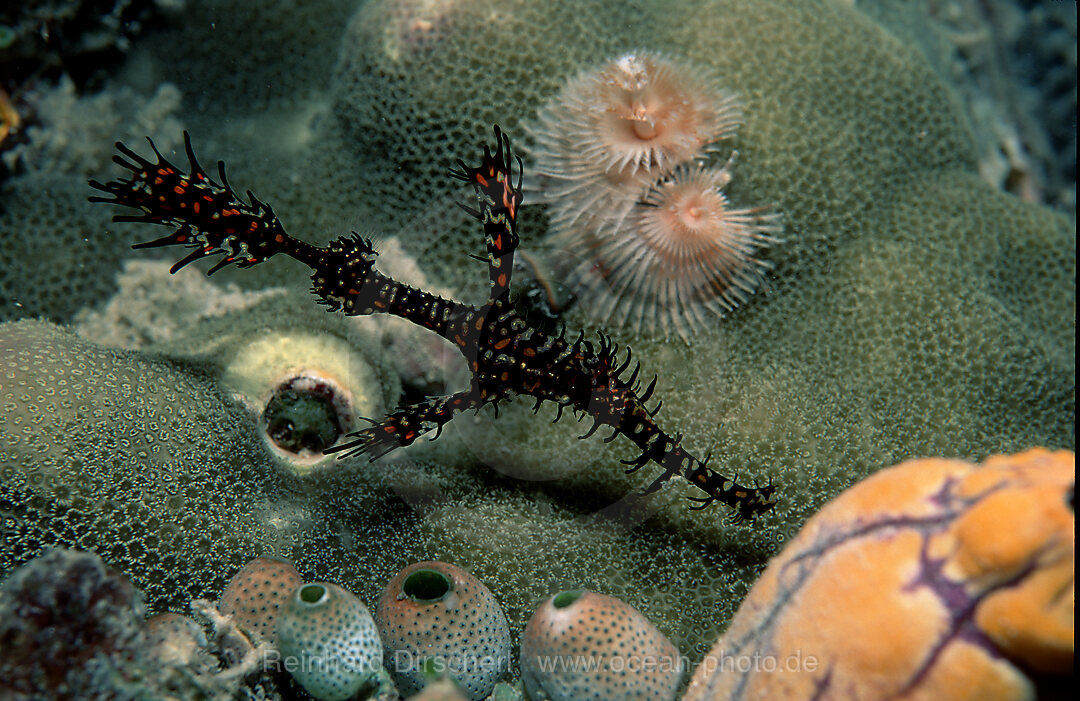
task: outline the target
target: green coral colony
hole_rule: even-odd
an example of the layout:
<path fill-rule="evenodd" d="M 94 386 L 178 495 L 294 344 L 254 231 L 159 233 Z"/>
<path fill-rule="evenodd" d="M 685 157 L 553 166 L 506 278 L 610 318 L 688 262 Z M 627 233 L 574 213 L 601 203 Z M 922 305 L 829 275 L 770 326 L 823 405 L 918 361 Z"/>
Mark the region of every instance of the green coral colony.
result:
<path fill-rule="evenodd" d="M 650 520 L 632 531 L 585 513 L 637 486 L 616 467 L 621 445 L 574 441 L 564 427 L 538 423 L 525 406 L 504 403 L 498 423 L 461 416 L 438 442 L 363 469 L 350 461 L 300 476 L 279 469 L 248 409 L 236 403 L 227 366 L 256 336 L 270 343 L 298 331 L 332 338 L 366 356 L 377 374 L 387 368 L 340 315 L 298 313 L 308 299 L 292 292 L 213 322 L 193 325 L 183 342 L 140 352 L 110 350 L 47 322 L 29 319 L 0 325 L 0 569 L 8 571 L 55 543 L 94 550 L 144 590 L 153 610 L 185 610 L 191 599 L 223 590 L 227 576 L 256 554 L 288 556 L 304 574 L 342 583 L 370 602 L 403 562 L 450 558 L 478 576 L 503 603 L 511 630 L 520 631 L 539 600 L 570 586 L 611 593 L 641 610 L 693 660 L 708 650 L 781 538 L 843 488 L 875 470 L 913 455 L 981 456 L 1039 445 L 1070 448 L 1074 442 L 1075 229 L 1066 216 L 997 192 L 979 179 L 972 137 L 952 91 L 924 56 L 845 3 L 807 0 L 641 3 L 639 21 L 613 21 L 608 0 L 527 0 L 508 12 L 499 0 L 434 3 L 328 0 L 292 7 L 288 24 L 263 3 L 226 0 L 216 12 L 218 42 L 204 32 L 205 13 L 180 15 L 181 27 L 143 43 L 141 57 L 177 84 L 199 86 L 200 109 L 182 108 L 185 125 L 228 147 L 238 163 L 269 164 L 244 176 L 308 231 L 340 229 L 343 215 L 371 219 L 385 235 L 415 227 L 418 198 L 429 204 L 421 230 L 441 235 L 401 238 L 401 247 L 423 263 L 435 286 L 459 287 L 476 277 L 464 254 L 476 240 L 476 224 L 453 207 L 445 166 L 491 124 L 497 104 L 515 135 L 578 72 L 640 47 L 709 67 L 744 101 L 738 176 L 729 186 L 733 202 L 776 202 L 785 214 L 785 243 L 768 253 L 773 267 L 753 303 L 721 324 L 706 325 L 688 348 L 643 333 L 632 340 L 637 358 L 660 371 L 665 417 L 732 464 L 747 464 L 783 483 L 783 495 L 766 527 L 721 529 L 718 519 L 697 518 L 664 493 L 650 501 Z M 76 173 L 10 177 L 3 184 L 3 317 L 74 318 L 74 301 L 104 299 L 123 254 L 103 236 L 85 246 L 84 232 L 104 229 L 104 213 L 82 205 L 86 173 L 100 171 L 97 160 Z M 286 403 L 263 418 L 321 422 L 322 407 Z M 528 465 L 536 481 L 501 479 L 478 463 Z M 545 210 L 536 206 L 520 212 L 522 228 L 543 241 Z M 376 376 L 363 379 L 378 407 L 399 400 Z M 281 114 L 317 116 L 282 140 Z M 119 116 L 86 143 L 114 140 Z M 237 138 L 237 110 L 256 139 Z M 581 305 L 566 312 L 571 325 L 583 319 Z M 331 439 L 298 439 L 309 450 Z M 325 51 L 337 28 L 340 52 Z M 160 135 L 181 133 L 175 119 Z"/>

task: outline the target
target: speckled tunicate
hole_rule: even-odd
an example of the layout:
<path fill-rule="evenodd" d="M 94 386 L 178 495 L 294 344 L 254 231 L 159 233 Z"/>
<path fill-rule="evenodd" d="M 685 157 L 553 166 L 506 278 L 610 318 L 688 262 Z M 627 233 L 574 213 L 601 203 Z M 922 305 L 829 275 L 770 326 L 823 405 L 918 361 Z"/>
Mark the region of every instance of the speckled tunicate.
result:
<path fill-rule="evenodd" d="M 356 596 L 337 585 L 329 583 L 312 583 L 302 585 L 295 590 L 278 617 L 277 628 L 279 644 L 285 666 L 303 687 L 320 701 L 341 701 L 350 697 L 375 674 L 382 661 L 383 649 L 375 623 L 366 607 Z"/>
<path fill-rule="evenodd" d="M 445 674 L 459 684 L 467 697 L 475 701 L 487 698 L 500 678 L 509 670 L 511 652 L 510 631 L 503 611 L 486 586 L 466 571 L 450 563 L 429 561 L 408 565 L 389 582 L 376 606 L 375 617 L 386 652 L 386 664 L 399 690 L 406 695 L 420 690 L 430 678 L 430 673 Z"/>
<path fill-rule="evenodd" d="M 219 600 L 218 607 L 221 613 L 233 616 L 237 623 L 247 628 L 272 645 L 277 643 L 276 625 L 281 609 L 304 580 L 290 562 L 276 558 L 258 557 L 247 563 L 229 581 Z"/>
<path fill-rule="evenodd" d="M 679 652 L 663 634 L 639 612 L 614 597 L 584 590 L 562 591 L 543 603 L 532 616 L 521 637 L 522 680 L 528 697 L 537 701 L 585 701 L 598 698 L 632 701 L 673 701 L 684 670 Z"/>

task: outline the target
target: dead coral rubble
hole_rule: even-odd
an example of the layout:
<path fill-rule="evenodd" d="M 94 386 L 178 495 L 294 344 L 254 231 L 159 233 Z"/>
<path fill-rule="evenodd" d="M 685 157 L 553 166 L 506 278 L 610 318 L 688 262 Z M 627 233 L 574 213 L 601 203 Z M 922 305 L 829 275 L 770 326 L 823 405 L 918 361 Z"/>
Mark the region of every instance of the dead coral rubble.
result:
<path fill-rule="evenodd" d="M 247 681 L 227 666 L 212 645 L 196 655 L 173 656 L 161 654 L 166 648 L 174 650 L 176 641 L 161 639 L 160 631 L 148 626 L 143 595 L 125 577 L 108 568 L 96 554 L 56 548 L 11 573 L 0 585 L 0 698 L 10 701 L 37 699 L 202 699 L 224 701 L 235 698 L 270 699 L 280 698 L 264 674 Z M 192 640 L 206 642 L 197 635 Z"/>

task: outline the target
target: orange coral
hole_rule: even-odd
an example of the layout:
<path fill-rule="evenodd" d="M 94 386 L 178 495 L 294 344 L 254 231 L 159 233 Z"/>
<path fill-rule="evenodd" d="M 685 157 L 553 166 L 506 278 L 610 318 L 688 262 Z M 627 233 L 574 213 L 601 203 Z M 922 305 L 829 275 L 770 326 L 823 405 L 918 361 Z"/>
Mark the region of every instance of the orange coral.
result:
<path fill-rule="evenodd" d="M 697 670 L 684 701 L 751 698 L 964 699 L 1028 699 L 1072 675 L 1074 620 L 1074 454 L 1036 449 L 1018 455 L 990 457 L 981 467 L 955 460 L 933 459 L 911 461 L 881 472 L 861 482 L 825 507 L 771 564 L 742 605 L 730 627 Z"/>

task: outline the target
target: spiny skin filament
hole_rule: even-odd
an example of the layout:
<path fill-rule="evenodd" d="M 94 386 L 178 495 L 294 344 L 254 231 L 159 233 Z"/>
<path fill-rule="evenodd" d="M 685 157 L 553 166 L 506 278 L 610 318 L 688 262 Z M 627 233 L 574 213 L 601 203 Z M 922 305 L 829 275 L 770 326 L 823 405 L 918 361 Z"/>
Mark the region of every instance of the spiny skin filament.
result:
<path fill-rule="evenodd" d="M 470 388 L 461 392 L 400 407 L 373 425 L 347 435 L 354 439 L 325 450 L 341 457 L 363 453 L 373 460 L 442 427 L 460 412 L 499 402 L 521 394 L 535 398 L 534 412 L 547 400 L 557 403 L 559 418 L 565 408 L 590 415 L 595 422 L 582 438 L 586 438 L 602 426 L 613 429 L 606 442 L 622 434 L 642 451 L 636 459 L 624 462 L 632 473 L 651 462 L 663 469 L 643 493 L 654 493 L 673 477 L 682 476 L 706 495 L 695 500 L 698 510 L 718 501 L 732 508 L 732 521 L 752 520 L 775 505 L 775 485 L 748 488 L 716 472 L 681 447 L 681 436 L 666 435 L 653 420 L 660 407 L 645 407 L 656 386 L 656 378 L 641 392 L 638 363 L 626 376 L 632 360 L 629 348 L 620 363 L 618 347 L 599 331 L 596 345 L 581 332 L 573 342 L 562 333 L 550 335 L 529 324 L 511 305 L 509 290 L 517 242 L 516 217 L 522 198 L 522 165 L 512 154 L 508 137 L 495 125 L 495 152 L 486 145 L 480 166 L 472 167 L 460 160 L 450 176 L 474 186 L 478 207 L 462 207 L 483 224 L 490 281 L 488 299 L 479 307 L 448 300 L 398 282 L 375 269 L 376 252 L 369 240 L 355 234 L 337 239 L 323 249 L 289 236 L 269 206 L 249 192 L 245 203 L 229 186 L 222 161 L 218 164 L 220 184 L 211 179 L 196 161 L 187 132 L 183 135 L 190 168 L 186 174 L 167 161 L 150 142 L 157 162 L 151 162 L 120 143 L 114 161 L 132 173 L 124 179 L 90 185 L 112 196 L 89 199 L 139 209 L 139 216 L 114 216 L 115 221 L 147 222 L 177 228 L 173 233 L 134 248 L 183 245 L 194 249 L 172 268 L 172 272 L 201 257 L 223 254 L 209 274 L 233 262 L 244 269 L 282 252 L 312 268 L 313 292 L 330 311 L 342 311 L 347 315 L 392 314 L 430 330 L 451 341 L 464 356 L 471 372 Z"/>

